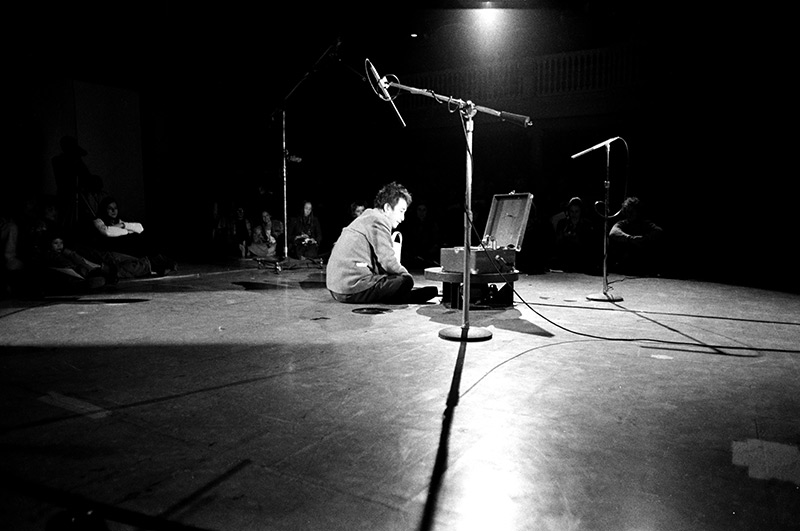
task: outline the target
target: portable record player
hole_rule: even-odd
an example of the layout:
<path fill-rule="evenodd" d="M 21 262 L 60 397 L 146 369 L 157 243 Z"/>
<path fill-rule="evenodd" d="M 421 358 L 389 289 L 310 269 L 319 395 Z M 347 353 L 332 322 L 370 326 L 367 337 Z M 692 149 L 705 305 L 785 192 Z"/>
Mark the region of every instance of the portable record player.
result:
<path fill-rule="evenodd" d="M 469 267 L 471 274 L 500 273 L 515 271 L 517 252 L 520 251 L 533 201 L 533 195 L 529 193 L 513 193 L 507 194 L 497 194 L 493 198 L 481 246 L 470 246 Z M 440 263 L 444 272 L 463 272 L 465 247 L 442 248 L 440 252 Z"/>

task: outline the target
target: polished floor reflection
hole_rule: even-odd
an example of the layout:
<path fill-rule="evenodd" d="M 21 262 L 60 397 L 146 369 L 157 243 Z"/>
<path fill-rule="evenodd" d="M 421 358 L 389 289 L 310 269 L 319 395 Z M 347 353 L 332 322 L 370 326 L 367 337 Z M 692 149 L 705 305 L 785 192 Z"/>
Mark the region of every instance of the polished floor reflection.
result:
<path fill-rule="evenodd" d="M 800 518 L 800 303 L 799 295 L 687 280 L 610 277 L 612 288 L 623 300 L 615 303 L 586 300 L 602 286 L 599 277 L 559 273 L 519 276 L 513 308 L 472 310 L 469 325 L 491 331 L 491 340 L 474 343 L 441 340 L 438 331 L 463 323 L 464 313 L 438 304 L 352 307 L 334 302 L 324 288 L 324 271 L 309 265 L 277 272 L 243 262 L 218 266 L 185 266 L 178 274 L 159 279 L 120 283 L 114 291 L 88 296 L 0 302 L 2 511 L 9 530 L 45 530 L 87 513 L 104 529 L 259 530 L 627 530 L 634 531 L 797 529 Z M 434 284 L 418 275 L 419 285 Z"/>

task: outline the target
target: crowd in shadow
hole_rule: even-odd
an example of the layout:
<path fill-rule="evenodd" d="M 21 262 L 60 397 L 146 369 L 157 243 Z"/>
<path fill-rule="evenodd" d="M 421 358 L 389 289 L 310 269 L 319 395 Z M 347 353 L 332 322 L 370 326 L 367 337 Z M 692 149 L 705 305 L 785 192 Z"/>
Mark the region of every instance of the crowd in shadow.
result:
<path fill-rule="evenodd" d="M 162 276 L 178 269 L 177 262 L 163 253 L 143 224 L 124 215 L 125 204 L 105 191 L 102 178 L 91 173 L 82 158 L 87 154 L 72 137 L 61 140 L 62 152 L 51 160 L 58 191 L 55 196 L 28 197 L 23 200 L 4 193 L 0 211 L 0 245 L 3 251 L 0 271 L 3 294 L 38 295 L 92 291 L 116 284 L 119 280 Z M 605 261 L 608 271 L 627 275 L 654 276 L 664 273 L 667 240 L 661 227 L 647 218 L 639 198 L 627 197 L 619 213 L 605 220 L 597 208 L 588 210 L 579 196 L 567 200 L 556 214 L 547 216 L 533 206 L 518 249 L 516 267 L 522 273 L 535 274 L 556 271 L 601 275 Z M 283 215 L 284 204 L 262 184 L 244 199 L 212 201 L 209 232 L 199 243 L 207 249 L 202 256 L 214 259 L 252 259 L 279 262 L 288 258 L 324 263 L 342 229 L 373 205 L 357 199 L 342 207 L 341 212 L 349 212 L 349 219 L 325 221 L 318 216 L 313 202 L 306 200 L 291 207 L 288 218 Z M 394 239 L 404 267 L 416 272 L 439 265 L 442 247 L 463 246 L 463 206 L 432 204 L 424 199 L 413 202 Z M 481 223 L 481 209 L 477 203 L 475 225 Z"/>
<path fill-rule="evenodd" d="M 28 296 L 66 294 L 90 291 L 116 284 L 119 280 L 159 276 L 177 270 L 177 262 L 161 253 L 152 242 L 142 223 L 121 219 L 117 200 L 107 195 L 100 202 L 97 213 L 93 217 L 73 216 L 69 224 L 60 214 L 57 197 L 29 197 L 20 203 L 3 202 L 0 206 L 0 239 L 3 249 L 2 286 L 5 294 Z"/>
<path fill-rule="evenodd" d="M 310 201 L 303 201 L 301 212 L 288 218 L 286 225 L 282 219 L 282 209 L 276 205 L 254 201 L 239 200 L 223 202 L 214 201 L 212 207 L 212 227 L 210 237 L 210 256 L 214 259 L 252 259 L 278 262 L 287 258 L 317 260 L 324 257 L 322 223 L 314 211 L 314 204 Z M 280 217 L 273 216 L 273 212 L 278 212 Z"/>
<path fill-rule="evenodd" d="M 605 205 L 599 202 L 595 204 L 593 210 L 588 210 L 580 197 L 574 197 L 567 201 L 564 209 L 550 218 L 542 247 L 547 250 L 547 266 L 549 270 L 583 273 L 593 275 L 602 274 L 604 266 L 608 272 L 629 276 L 651 277 L 671 274 L 672 270 L 668 256 L 668 240 L 664 229 L 649 218 L 640 199 L 634 196 L 625 198 L 619 211 L 614 214 L 605 212 Z"/>
<path fill-rule="evenodd" d="M 116 284 L 121 279 L 163 276 L 178 269 L 177 262 L 163 254 L 142 223 L 121 215 L 121 202 L 104 190 L 102 177 L 91 173 L 82 159 L 87 153 L 72 136 L 61 139 L 62 152 L 51 159 L 57 187 L 56 196 L 4 193 L 0 202 L 0 244 L 3 250 L 0 279 L 3 295 L 34 297 L 89 292 Z"/>
<path fill-rule="evenodd" d="M 662 228 L 647 217 L 641 200 L 637 197 L 627 197 L 619 212 L 605 220 L 599 204 L 587 209 L 581 197 L 571 197 L 551 216 L 543 215 L 533 203 L 526 227 L 522 230 L 516 266 L 523 273 L 538 274 L 554 271 L 601 275 L 605 259 L 608 271 L 631 276 L 658 276 L 669 272 L 667 253 L 668 241 Z M 315 214 L 312 202 L 304 200 L 289 221 L 285 241 L 283 223 L 269 215 L 275 206 L 232 205 L 229 216 L 219 216 L 215 207 L 215 226 L 214 239 L 221 256 L 232 257 L 283 259 L 287 254 L 294 259 L 323 260 L 329 253 L 341 230 L 372 205 L 365 201 L 355 200 L 349 204 L 350 217 L 344 221 L 325 223 Z M 442 208 L 423 199 L 411 203 L 406 218 L 397 230 L 403 266 L 420 273 L 426 268 L 440 266 L 441 248 L 463 246 L 463 207 L 459 205 Z M 475 214 L 475 225 L 486 222 L 478 204 Z M 323 225 L 328 226 L 329 239 L 323 241 Z M 478 246 L 477 235 L 473 234 L 473 245 Z M 248 218 L 248 212 L 255 212 L 256 218 Z"/>

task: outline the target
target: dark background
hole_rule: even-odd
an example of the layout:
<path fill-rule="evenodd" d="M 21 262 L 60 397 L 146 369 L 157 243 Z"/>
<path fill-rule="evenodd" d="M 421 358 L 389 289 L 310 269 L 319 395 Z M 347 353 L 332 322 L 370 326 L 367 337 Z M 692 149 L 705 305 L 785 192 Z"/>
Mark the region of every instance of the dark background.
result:
<path fill-rule="evenodd" d="M 558 1 L 500 2 L 515 9 L 515 25 L 505 32 L 506 42 L 491 55 L 479 54 L 469 43 L 475 36 L 463 19 L 473 2 L 427 3 L 425 11 L 408 2 L 368 8 L 299 2 L 286 6 L 239 2 L 187 3 L 35 2 L 8 10 L 6 20 L 14 36 L 6 49 L 7 166 L 3 177 L 6 194 L 31 194 L 47 180 L 49 150 L 58 137 L 36 113 L 43 86 L 65 79 L 123 89 L 139 96 L 144 219 L 185 259 L 191 259 L 204 244 L 201 227 L 214 200 L 247 198 L 263 182 L 282 200 L 282 111 L 286 113 L 287 149 L 303 161 L 287 165 L 289 215 L 298 214 L 305 199 L 314 201 L 330 243 L 347 220 L 352 199 L 371 200 L 380 185 L 395 179 L 406 185 L 417 199 L 427 202 L 447 233 L 447 243 L 459 243 L 466 149 L 457 115 L 402 128 L 389 104 L 375 96 L 365 78 L 364 59 L 369 58 L 381 73 L 403 76 L 475 64 L 633 43 L 645 53 L 643 78 L 632 109 L 605 115 L 549 117 L 526 130 L 481 114 L 476 117 L 474 195 L 478 225 L 494 194 L 521 191 L 533 192 L 537 219 L 547 220 L 574 194 L 590 202 L 602 199 L 605 162 L 602 150 L 573 161 L 569 156 L 609 137 L 622 136 L 630 150 L 615 142 L 612 158 L 612 210 L 617 210 L 625 192 L 640 196 L 673 242 L 676 275 L 797 291 L 796 175 L 791 134 L 793 113 L 785 94 L 791 71 L 782 7 L 750 3 L 727 10 L 623 1 Z M 529 108 L 512 108 L 506 111 L 533 115 Z M 446 113 L 431 102 L 430 115 Z M 526 245 L 535 249 L 537 239 L 526 237 Z"/>

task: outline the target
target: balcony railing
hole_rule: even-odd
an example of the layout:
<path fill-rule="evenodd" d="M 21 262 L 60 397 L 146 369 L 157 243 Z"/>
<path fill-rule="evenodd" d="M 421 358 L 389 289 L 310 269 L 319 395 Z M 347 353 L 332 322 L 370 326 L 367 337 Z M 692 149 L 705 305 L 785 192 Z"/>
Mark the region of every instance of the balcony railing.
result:
<path fill-rule="evenodd" d="M 641 80 L 641 63 L 637 49 L 632 45 L 622 47 L 606 48 L 534 57 L 524 60 L 418 74 L 400 80 L 401 84 L 433 91 L 440 95 L 470 100 L 482 105 L 491 106 L 493 102 L 526 102 L 534 98 L 589 95 L 593 93 L 635 88 Z M 402 110 L 412 111 L 426 105 L 426 98 L 403 97 L 397 101 Z"/>

